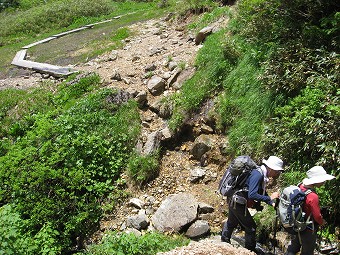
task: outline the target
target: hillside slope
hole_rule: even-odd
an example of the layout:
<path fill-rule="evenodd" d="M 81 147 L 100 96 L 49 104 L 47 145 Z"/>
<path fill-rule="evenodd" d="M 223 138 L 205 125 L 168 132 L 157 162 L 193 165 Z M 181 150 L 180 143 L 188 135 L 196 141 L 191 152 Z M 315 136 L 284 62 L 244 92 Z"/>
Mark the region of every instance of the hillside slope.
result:
<path fill-rule="evenodd" d="M 169 67 L 171 61 L 177 67 L 182 66 L 183 70 L 177 81 L 178 86 L 194 72 L 194 62 L 197 51 L 203 46 L 194 44 L 194 36 L 187 33 L 185 29 L 185 23 L 170 23 L 163 19 L 134 24 L 129 28 L 136 35 L 126 40 L 124 48 L 103 55 L 84 64 L 75 66 L 77 69 L 86 72 L 94 72 L 99 74 L 105 86 L 130 91 L 147 91 L 148 105 L 152 105 L 160 100 L 162 96 L 154 96 L 147 90 L 147 83 L 151 75 L 158 75 L 165 78 L 172 75 L 174 70 Z M 204 167 L 208 170 L 209 180 L 193 183 L 189 181 L 192 169 L 200 166 L 201 162 L 193 159 L 190 151 L 195 137 L 183 133 L 177 144 L 173 144 L 163 149 L 159 176 L 141 190 L 130 185 L 130 191 L 135 197 L 140 198 L 147 196 L 154 196 L 159 204 L 170 194 L 186 191 L 192 193 L 199 201 L 204 202 L 214 207 L 215 211 L 207 218 L 214 234 L 218 234 L 225 217 L 226 205 L 222 198 L 216 194 L 219 179 L 222 175 L 227 163 L 221 154 L 220 149 L 226 141 L 223 135 L 212 134 L 208 135 L 213 142 L 210 157 Z M 45 80 L 50 80 L 56 84 L 62 81 L 47 76 L 22 70 L 23 75 L 19 77 L 8 78 L 0 81 L 0 88 L 6 88 L 11 87 L 24 89 L 31 87 L 41 86 Z M 127 216 L 133 214 L 133 209 L 127 203 L 123 203 L 112 215 L 107 215 L 101 223 L 101 229 L 91 242 L 95 242 L 101 237 L 105 230 L 120 230 Z M 200 243 L 195 243 L 184 249 L 164 254 L 217 254 L 217 252 L 232 254 L 236 251 L 232 246 L 220 243 L 218 238 L 214 242 L 204 241 L 204 251 Z M 142 135 L 145 139 L 147 134 L 160 128 L 166 126 L 166 122 L 149 109 L 141 111 L 143 130 Z M 227 20 L 221 20 L 215 24 L 211 24 L 216 28 L 224 25 Z M 169 88 L 164 95 L 176 93 L 175 89 Z M 235 253 L 248 254 L 249 252 L 241 248 Z M 200 126 L 200 120 L 204 116 L 198 116 L 196 122 Z M 154 66 L 154 71 L 148 71 L 150 66 Z"/>

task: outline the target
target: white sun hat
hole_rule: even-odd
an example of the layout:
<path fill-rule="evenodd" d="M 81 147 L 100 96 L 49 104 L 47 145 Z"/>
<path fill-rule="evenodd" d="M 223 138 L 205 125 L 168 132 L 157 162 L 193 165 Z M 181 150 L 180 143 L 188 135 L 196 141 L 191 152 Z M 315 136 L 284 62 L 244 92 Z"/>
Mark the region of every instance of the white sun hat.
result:
<path fill-rule="evenodd" d="M 304 185 L 311 185 L 313 184 L 325 182 L 325 181 L 334 179 L 335 177 L 327 173 L 323 167 L 321 166 L 315 166 L 313 167 L 307 171 L 307 178 L 304 179 L 303 182 Z"/>
<path fill-rule="evenodd" d="M 267 160 L 263 159 L 262 163 L 269 167 L 270 168 L 277 171 L 281 171 L 285 170 L 283 168 L 283 161 L 279 158 L 275 156 L 270 156 Z"/>

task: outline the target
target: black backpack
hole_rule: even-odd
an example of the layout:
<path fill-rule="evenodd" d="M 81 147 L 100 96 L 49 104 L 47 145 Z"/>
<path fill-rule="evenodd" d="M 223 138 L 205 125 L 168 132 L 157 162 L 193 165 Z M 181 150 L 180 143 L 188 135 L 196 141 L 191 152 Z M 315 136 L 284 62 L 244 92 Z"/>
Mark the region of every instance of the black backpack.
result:
<path fill-rule="evenodd" d="M 231 197 L 235 192 L 244 188 L 247 179 L 253 169 L 257 169 L 258 167 L 254 161 L 248 156 L 244 155 L 245 156 L 239 156 L 234 159 L 229 166 L 225 172 L 219 184 L 218 191 L 223 196 Z"/>

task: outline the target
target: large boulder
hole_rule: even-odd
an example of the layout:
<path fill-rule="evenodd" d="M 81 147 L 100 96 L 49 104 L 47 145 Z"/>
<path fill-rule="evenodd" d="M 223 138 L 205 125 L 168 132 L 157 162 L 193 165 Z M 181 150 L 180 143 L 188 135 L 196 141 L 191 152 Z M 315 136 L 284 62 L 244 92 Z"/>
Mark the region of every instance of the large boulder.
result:
<path fill-rule="evenodd" d="M 198 206 L 198 202 L 192 194 L 186 193 L 180 193 L 178 194 L 173 194 L 169 196 L 163 201 L 158 209 L 152 218 L 152 222 L 155 229 L 161 232 L 176 232 L 180 233 L 193 222 L 197 219 Z"/>

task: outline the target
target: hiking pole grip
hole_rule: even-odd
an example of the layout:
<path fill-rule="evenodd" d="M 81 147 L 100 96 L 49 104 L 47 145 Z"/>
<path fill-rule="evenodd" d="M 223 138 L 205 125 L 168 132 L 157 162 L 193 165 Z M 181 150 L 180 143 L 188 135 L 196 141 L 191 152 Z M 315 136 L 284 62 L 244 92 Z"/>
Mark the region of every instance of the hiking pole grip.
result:
<path fill-rule="evenodd" d="M 275 198 L 275 202 L 274 209 L 276 210 L 279 204 L 280 199 L 279 198 Z"/>

